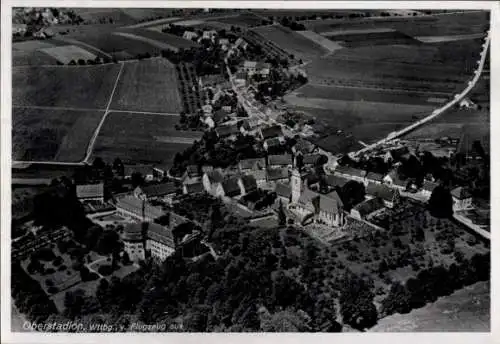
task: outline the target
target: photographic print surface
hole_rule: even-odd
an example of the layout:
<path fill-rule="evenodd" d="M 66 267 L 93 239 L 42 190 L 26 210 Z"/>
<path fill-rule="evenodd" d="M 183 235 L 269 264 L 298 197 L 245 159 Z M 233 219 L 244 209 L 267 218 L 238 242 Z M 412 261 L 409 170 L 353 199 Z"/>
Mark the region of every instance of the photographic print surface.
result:
<path fill-rule="evenodd" d="M 490 44 L 490 11 L 473 10 L 334 9 L 54 8 L 12 8 L 12 135 L 11 332 L 422 332 L 490 332 Z"/>

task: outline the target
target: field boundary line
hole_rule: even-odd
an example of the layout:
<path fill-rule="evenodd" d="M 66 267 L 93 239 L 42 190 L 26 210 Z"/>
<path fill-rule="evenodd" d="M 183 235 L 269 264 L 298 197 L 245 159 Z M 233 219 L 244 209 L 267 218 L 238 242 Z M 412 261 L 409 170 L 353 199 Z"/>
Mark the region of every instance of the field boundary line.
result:
<path fill-rule="evenodd" d="M 378 91 L 389 92 L 415 93 L 427 94 L 436 95 L 436 94 L 445 96 L 449 96 L 453 95 L 453 92 L 448 92 L 450 93 L 436 91 L 436 92 L 432 91 L 428 91 L 398 88 L 388 88 L 363 86 L 345 85 L 334 85 L 322 84 L 314 82 L 308 84 L 312 86 L 324 87 L 335 88 L 343 88 L 362 89 Z M 298 90 L 301 88 L 297 89 Z"/>
<path fill-rule="evenodd" d="M 71 111 L 79 111 L 83 112 L 92 111 L 105 111 L 105 109 L 87 108 L 64 107 L 50 106 L 46 106 L 26 105 L 27 106 L 19 105 L 12 105 L 12 108 L 24 108 L 31 109 L 50 110 Z"/>
<path fill-rule="evenodd" d="M 107 112 L 112 113 L 131 113 L 142 114 L 151 115 L 170 116 L 180 116 L 180 113 L 173 113 L 155 112 L 143 111 L 123 110 L 117 110 L 111 109 Z"/>
<path fill-rule="evenodd" d="M 109 108 L 112 102 L 114 94 L 116 90 L 118 83 L 119 80 L 124 67 L 124 63 L 120 63 L 120 69 L 119 71 L 112 91 L 104 114 L 95 131 L 90 141 L 88 146 L 86 155 L 84 159 L 83 160 L 84 163 L 87 163 L 91 156 L 94 145 L 99 133 L 101 128 L 103 125 L 109 113 Z"/>

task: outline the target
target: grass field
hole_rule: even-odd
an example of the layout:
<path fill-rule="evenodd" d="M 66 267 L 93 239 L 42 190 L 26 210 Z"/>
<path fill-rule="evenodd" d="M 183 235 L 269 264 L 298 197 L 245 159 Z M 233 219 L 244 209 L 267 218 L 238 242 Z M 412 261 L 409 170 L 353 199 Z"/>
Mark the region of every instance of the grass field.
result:
<path fill-rule="evenodd" d="M 331 52 L 338 50 L 343 48 L 344 47 L 337 42 L 330 40 L 327 38 L 315 32 L 311 31 L 297 31 L 297 33 L 312 41 L 326 49 Z"/>
<path fill-rule="evenodd" d="M 166 113 L 178 113 L 182 110 L 182 106 L 180 96 L 178 89 L 177 76 L 174 66 L 165 59 L 159 58 L 155 58 L 141 61 L 128 63 L 125 64 L 110 108 L 117 110 L 161 112 Z"/>
<path fill-rule="evenodd" d="M 182 151 L 191 145 L 190 144 L 166 143 L 161 141 L 161 137 L 174 135 L 174 127 L 178 120 L 178 116 L 146 115 L 140 114 L 110 113 L 107 118 L 100 132 L 93 150 L 93 154 L 111 162 L 118 156 L 125 163 L 138 163 L 167 164 L 171 163 L 176 152 Z"/>
<path fill-rule="evenodd" d="M 284 27 L 280 25 L 273 25 L 271 26 L 264 26 L 251 29 L 255 32 L 261 35 L 266 39 L 267 39 L 290 54 L 293 54 L 297 58 L 305 60 L 310 60 L 316 58 L 324 54 L 329 51 L 320 45 L 301 35 L 296 32 Z"/>
<path fill-rule="evenodd" d="M 236 26 L 247 27 L 257 26 L 261 24 L 263 19 L 254 14 L 250 13 L 242 13 L 235 16 L 228 16 L 224 18 L 219 18 L 212 20 L 208 19 L 207 22 L 215 21 L 220 23 L 232 25 Z"/>
<path fill-rule="evenodd" d="M 140 29 L 124 30 L 119 32 L 115 32 L 115 34 L 127 33 L 145 39 L 151 44 L 163 49 L 171 49 L 175 50 L 180 49 L 188 49 L 194 47 L 198 47 L 198 44 L 190 40 L 188 40 L 178 36 L 153 30 L 138 28 Z"/>
<path fill-rule="evenodd" d="M 103 115 L 105 111 L 79 111 L 44 109 L 22 108 L 13 108 L 12 124 L 13 122 L 12 139 L 12 160 L 44 161 L 59 161 L 76 162 L 81 160 L 85 155 L 87 145 L 92 135 Z"/>
<path fill-rule="evenodd" d="M 120 65 L 109 64 L 107 65 L 69 67 L 17 67 L 12 69 L 12 102 L 13 106 L 47 106 L 62 107 L 89 108 L 104 108 L 108 100 L 120 68 Z"/>
<path fill-rule="evenodd" d="M 424 307 L 403 315 L 399 314 L 395 314 L 379 320 L 378 324 L 369 330 L 371 332 L 475 332 L 489 332 L 491 319 L 490 310 L 490 282 L 479 282 L 466 287 L 448 296 L 442 297 L 435 302 Z"/>
<path fill-rule="evenodd" d="M 404 44 L 406 45 L 419 44 L 420 42 L 415 39 L 400 32 L 392 30 L 372 30 L 374 31 L 362 32 L 346 32 L 322 33 L 322 35 L 333 41 L 343 41 L 342 45 L 350 48 L 366 46 L 381 45 L 400 45 Z"/>
<path fill-rule="evenodd" d="M 434 16 L 400 17 L 392 17 L 380 19 L 365 19 L 345 21 L 346 20 L 327 20 L 304 23 L 308 29 L 318 32 L 323 32 L 336 30 L 355 29 L 373 29 L 384 28 L 397 30 L 410 36 L 431 36 L 458 35 L 483 32 L 489 24 L 489 12 L 485 11 L 477 11 L 457 14 Z"/>
<path fill-rule="evenodd" d="M 61 63 L 66 64 L 70 63 L 72 60 L 76 62 L 80 59 L 83 59 L 84 61 L 91 60 L 95 60 L 96 56 L 88 51 L 83 49 L 80 47 L 73 45 L 65 45 L 67 46 L 62 46 L 46 48 L 41 49 L 41 51 L 51 56 Z"/>
<path fill-rule="evenodd" d="M 16 42 L 12 44 L 12 66 L 29 66 L 50 65 L 54 65 L 58 62 L 54 57 L 42 51 L 44 49 L 48 49 L 57 47 L 60 43 L 54 40 L 45 41 L 37 40 L 29 40 L 31 41 Z"/>

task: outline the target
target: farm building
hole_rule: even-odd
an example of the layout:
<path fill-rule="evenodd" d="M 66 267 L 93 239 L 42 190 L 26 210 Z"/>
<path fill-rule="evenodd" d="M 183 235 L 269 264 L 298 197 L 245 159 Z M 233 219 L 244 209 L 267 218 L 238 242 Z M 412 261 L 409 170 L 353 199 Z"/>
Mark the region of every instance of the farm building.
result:
<path fill-rule="evenodd" d="M 453 210 L 456 211 L 462 210 L 469 209 L 472 207 L 472 197 L 469 191 L 464 187 L 457 187 L 451 191 L 451 193 L 453 201 Z"/>
<path fill-rule="evenodd" d="M 384 210 L 385 206 L 383 202 L 380 198 L 371 198 L 373 199 L 368 199 L 358 204 L 352 208 L 350 213 L 352 217 L 361 220 L 369 219 L 377 214 L 378 214 Z"/>
<path fill-rule="evenodd" d="M 195 182 L 198 181 L 201 176 L 200 169 L 197 165 L 188 165 L 184 174 L 182 178 L 183 182 L 183 184 L 190 184 Z"/>
<path fill-rule="evenodd" d="M 76 185 L 76 193 L 77 197 L 80 202 L 92 201 L 96 201 L 104 204 L 104 186 L 103 182 L 98 184 L 94 184 Z"/>
<path fill-rule="evenodd" d="M 163 209 L 153 206 L 144 201 L 131 196 L 126 196 L 118 198 L 116 204 L 116 208 L 117 214 L 123 217 L 131 219 L 137 221 L 152 222 L 156 219 L 164 215 Z"/>
<path fill-rule="evenodd" d="M 201 88 L 206 87 L 217 87 L 218 85 L 226 82 L 226 80 L 222 74 L 208 74 L 210 75 L 206 75 L 199 77 L 199 85 Z"/>
<path fill-rule="evenodd" d="M 307 154 L 303 156 L 302 161 L 304 165 L 305 166 L 309 167 L 318 165 L 321 161 L 322 155 L 318 154 Z"/>
<path fill-rule="evenodd" d="M 259 62 L 253 61 L 244 61 L 243 66 L 243 70 L 250 76 L 256 74 L 258 74 L 264 77 L 269 75 L 270 71 L 270 64 L 266 63 Z"/>
<path fill-rule="evenodd" d="M 365 178 L 365 185 L 366 187 L 369 183 L 382 184 L 383 182 L 384 176 L 381 174 L 373 172 L 368 172 Z"/>
<path fill-rule="evenodd" d="M 269 168 L 265 171 L 267 171 L 267 181 L 272 184 L 274 183 L 281 182 L 289 182 L 289 172 L 287 168 Z"/>
<path fill-rule="evenodd" d="M 265 140 L 271 138 L 283 138 L 283 133 L 281 127 L 278 125 L 268 127 L 260 129 L 260 136 L 262 140 Z"/>
<path fill-rule="evenodd" d="M 146 249 L 150 251 L 151 256 L 163 262 L 166 258 L 174 253 L 175 249 L 174 237 L 172 232 L 170 229 L 155 223 L 147 223 L 147 232 Z"/>
<path fill-rule="evenodd" d="M 223 182 L 218 185 L 216 193 L 217 197 L 235 197 L 240 195 L 241 194 L 241 190 L 238 182 L 238 178 L 236 177 L 232 177 L 225 179 Z"/>
<path fill-rule="evenodd" d="M 133 174 L 136 173 L 140 174 L 144 179 L 146 182 L 152 181 L 157 178 L 158 174 L 159 173 L 155 173 L 155 171 L 153 167 L 149 165 L 125 165 L 124 168 L 124 178 L 127 179 L 131 179 Z"/>
<path fill-rule="evenodd" d="M 168 203 L 171 203 L 174 196 L 176 195 L 177 189 L 173 182 L 169 182 L 165 183 L 157 184 L 145 186 L 138 186 L 134 191 L 134 196 L 139 199 L 148 201 L 153 200 L 162 200 Z"/>
<path fill-rule="evenodd" d="M 238 126 L 235 124 L 229 124 L 231 125 L 226 125 L 217 127 L 215 130 L 216 133 L 219 138 L 224 138 L 232 140 L 236 139 L 237 136 L 240 132 Z"/>
<path fill-rule="evenodd" d="M 326 184 L 331 188 L 335 188 L 337 187 L 342 188 L 348 181 L 349 183 L 349 179 L 330 174 L 326 176 Z"/>
<path fill-rule="evenodd" d="M 251 170 L 246 172 L 247 175 L 250 175 L 256 180 L 257 184 L 258 187 L 262 187 L 266 184 L 267 180 L 267 170 L 263 169 L 264 170 Z"/>
<path fill-rule="evenodd" d="M 247 42 L 242 38 L 241 37 L 237 39 L 235 43 L 235 48 L 243 48 L 241 49 L 246 50 L 248 46 L 248 42 Z"/>
<path fill-rule="evenodd" d="M 379 198 L 383 200 L 385 206 L 389 208 L 393 208 L 400 200 L 400 194 L 398 190 L 391 189 L 387 185 L 370 183 L 366 188 L 366 198 Z"/>
<path fill-rule="evenodd" d="M 282 154 L 280 155 L 269 155 L 268 158 L 268 167 L 275 168 L 291 168 L 293 163 L 292 155 L 288 154 Z"/>
<path fill-rule="evenodd" d="M 202 181 L 205 191 L 210 194 L 214 196 L 216 196 L 218 188 L 225 178 L 221 171 L 217 170 L 212 170 L 214 171 L 206 172 L 203 176 Z"/>
<path fill-rule="evenodd" d="M 214 40 L 217 35 L 217 31 L 213 30 L 206 30 L 208 31 L 203 31 L 202 38 L 205 39 Z"/>
<path fill-rule="evenodd" d="M 409 182 L 401 179 L 395 169 L 388 174 L 384 177 L 383 182 L 387 184 L 392 187 L 396 188 L 402 191 L 406 191 Z"/>
<path fill-rule="evenodd" d="M 337 166 L 334 172 L 335 174 L 336 175 L 363 183 L 366 175 L 366 171 L 354 168 L 347 166 L 339 166 L 341 165 Z"/>
<path fill-rule="evenodd" d="M 243 135 L 255 135 L 258 130 L 259 130 L 259 126 L 261 125 L 261 120 L 257 118 L 253 118 L 249 119 L 244 119 L 242 126 L 241 124 L 240 130 Z"/>
<path fill-rule="evenodd" d="M 270 138 L 265 140 L 264 139 L 263 148 L 267 151 L 268 151 L 272 149 L 277 148 L 281 146 L 283 142 L 282 141 L 280 138 Z"/>
<path fill-rule="evenodd" d="M 239 164 L 238 162 L 238 167 L 241 172 L 246 172 L 250 170 L 254 170 L 265 169 L 266 165 L 265 162 L 265 158 L 249 158 L 251 159 L 246 159 L 240 160 Z"/>
<path fill-rule="evenodd" d="M 199 37 L 197 33 L 192 31 L 185 31 L 182 37 L 185 39 L 190 40 L 195 40 Z"/>
<path fill-rule="evenodd" d="M 184 184 L 183 187 L 183 193 L 191 195 L 203 193 L 204 191 L 204 187 L 202 182 L 197 182 L 189 184 Z"/>
<path fill-rule="evenodd" d="M 240 189 L 240 195 L 244 195 L 253 191 L 257 190 L 257 182 L 255 178 L 251 175 L 243 175 L 245 176 L 241 176 L 238 180 L 238 184 Z"/>
<path fill-rule="evenodd" d="M 243 72 L 237 72 L 234 76 L 234 82 L 236 85 L 237 86 L 245 86 L 247 81 L 247 75 Z"/>

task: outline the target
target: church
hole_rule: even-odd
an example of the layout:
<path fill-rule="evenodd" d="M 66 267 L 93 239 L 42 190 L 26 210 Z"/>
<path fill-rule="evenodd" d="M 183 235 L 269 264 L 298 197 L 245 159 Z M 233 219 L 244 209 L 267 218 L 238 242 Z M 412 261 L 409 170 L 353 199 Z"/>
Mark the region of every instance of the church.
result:
<path fill-rule="evenodd" d="M 327 194 L 320 194 L 311 190 L 307 187 L 307 183 L 302 181 L 301 173 L 297 169 L 293 169 L 291 177 L 291 202 L 289 207 L 292 209 L 303 219 L 311 216 L 314 222 L 328 225 L 334 227 L 342 227 L 345 223 L 343 207 L 343 203 L 336 191 L 331 192 Z"/>

